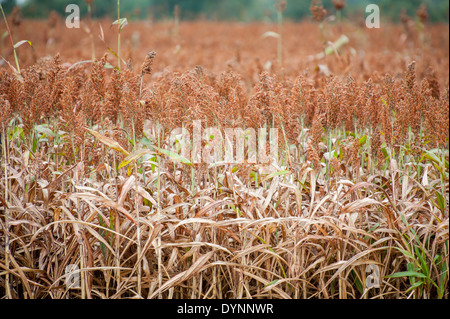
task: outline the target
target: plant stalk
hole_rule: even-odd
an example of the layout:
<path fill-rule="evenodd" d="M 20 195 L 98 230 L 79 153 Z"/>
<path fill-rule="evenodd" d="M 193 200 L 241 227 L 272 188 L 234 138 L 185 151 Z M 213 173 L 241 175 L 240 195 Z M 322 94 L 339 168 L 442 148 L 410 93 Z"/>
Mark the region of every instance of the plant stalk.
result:
<path fill-rule="evenodd" d="M 17 53 L 12 36 L 8 23 L 6 16 L 3 9 L 2 5 L 0 3 L 0 9 L 2 13 L 6 26 L 7 30 L 10 40 L 13 50 L 15 61 L 17 69 L 17 72 L 20 76 L 21 72 L 20 65 L 19 65 Z"/>
<path fill-rule="evenodd" d="M 120 73 L 121 67 L 121 29 L 122 29 L 120 21 L 120 0 L 117 0 L 117 6 L 118 24 L 118 53 L 117 51 L 118 57 L 118 69 Z"/>

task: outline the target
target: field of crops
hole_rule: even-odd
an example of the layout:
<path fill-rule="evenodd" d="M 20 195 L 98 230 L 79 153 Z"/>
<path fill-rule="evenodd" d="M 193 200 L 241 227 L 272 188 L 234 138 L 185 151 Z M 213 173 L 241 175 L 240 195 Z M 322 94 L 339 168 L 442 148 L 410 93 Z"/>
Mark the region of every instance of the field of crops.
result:
<path fill-rule="evenodd" d="M 243 299 L 247 298 L 306 299 L 365 299 L 448 298 L 449 216 L 449 25 L 423 25 L 405 17 L 400 25 L 384 23 L 380 29 L 366 29 L 363 19 L 350 22 L 255 23 L 249 24 L 198 21 L 175 24 L 171 21 L 119 23 L 121 30 L 109 20 L 83 21 L 81 29 L 67 29 L 63 20 L 53 15 L 47 21 L 21 20 L 13 16 L 8 18 L 9 33 L 2 38 L 0 69 L 0 128 L 1 132 L 0 201 L 0 298 L 84 298 Z M 0 22 L 1 34 L 7 25 Z"/>

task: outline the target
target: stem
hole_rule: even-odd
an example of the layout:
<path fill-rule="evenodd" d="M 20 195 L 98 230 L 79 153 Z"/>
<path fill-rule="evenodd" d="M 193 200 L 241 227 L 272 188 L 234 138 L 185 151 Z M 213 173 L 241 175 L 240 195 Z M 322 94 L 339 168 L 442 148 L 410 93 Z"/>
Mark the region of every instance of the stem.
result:
<path fill-rule="evenodd" d="M 118 39 L 118 68 L 120 73 L 121 67 L 121 52 L 120 54 L 121 50 L 121 34 L 119 30 Z"/>
<path fill-rule="evenodd" d="M 16 50 L 12 36 L 7 20 L 6 16 L 3 9 L 2 5 L 0 3 L 0 9 L 2 13 L 6 26 L 7 30 L 10 40 L 13 50 L 14 56 L 18 74 L 20 75 L 21 73 L 20 66 L 19 64 Z"/>
<path fill-rule="evenodd" d="M 142 249 L 141 246 L 141 240 L 140 217 L 139 211 L 138 190 L 138 170 L 136 161 L 134 165 L 135 179 L 135 205 L 137 224 L 137 255 L 138 260 L 141 260 Z M 142 261 L 140 261 L 138 265 L 137 274 L 137 292 L 139 297 L 143 296 L 142 295 Z"/>
<path fill-rule="evenodd" d="M 440 173 L 441 179 L 441 190 L 444 200 L 444 207 L 447 214 L 448 216 L 448 200 L 446 196 L 445 197 L 446 192 L 445 173 L 446 169 L 445 164 L 445 147 L 443 147 L 441 148 L 439 144 L 438 147 L 438 148 L 442 150 L 442 161 L 441 163 L 442 167 L 442 171 L 444 174 Z"/>
<path fill-rule="evenodd" d="M 321 22 L 319 26 L 321 34 L 323 45 L 324 43 L 324 53 L 326 49 L 326 42 L 325 31 L 323 22 Z"/>
<path fill-rule="evenodd" d="M 120 0 L 117 0 L 117 4 L 118 22 L 118 59 L 118 67 L 120 73 L 121 65 L 121 31 L 120 14 Z"/>
<path fill-rule="evenodd" d="M 173 35 L 176 37 L 178 37 L 179 33 L 180 15 L 180 12 L 179 7 L 177 4 L 174 8 L 174 26 Z"/>
<path fill-rule="evenodd" d="M 140 85 L 139 98 L 138 102 L 140 106 L 141 104 L 142 93 L 143 87 L 143 80 L 144 76 L 142 75 L 141 74 Z"/>
<path fill-rule="evenodd" d="M 89 22 L 91 21 L 92 9 L 90 2 L 88 5 L 88 16 Z"/>
<path fill-rule="evenodd" d="M 289 168 L 292 169 L 293 169 L 293 164 L 291 158 L 290 149 L 286 134 L 285 130 L 284 125 L 281 121 L 281 117 L 280 120 L 282 130 L 285 143 L 286 150 L 287 164 L 289 164 Z"/>
<path fill-rule="evenodd" d="M 304 155 L 304 158 L 301 158 L 302 161 L 306 161 L 307 156 L 306 155 L 305 145 L 307 142 L 307 137 L 305 133 L 304 132 L 304 126 L 305 128 L 304 120 L 305 120 L 303 115 L 301 118 L 301 127 L 302 133 L 301 131 L 302 139 L 302 146 L 301 144 L 302 151 Z"/>
<path fill-rule="evenodd" d="M 157 158 L 158 166 L 157 190 L 157 202 L 158 206 L 157 209 L 158 223 L 161 219 L 161 208 L 160 210 L 161 204 L 161 154 L 158 154 Z M 161 245 L 162 243 L 161 232 L 158 232 L 157 243 L 158 251 L 157 249 L 158 269 L 158 288 L 161 288 L 162 284 L 162 256 Z M 160 133 L 161 129 L 159 121 L 157 124 L 158 148 L 161 148 L 161 138 Z M 158 299 L 162 299 L 161 291 L 158 295 Z"/>
<path fill-rule="evenodd" d="M 278 12 L 278 27 L 279 31 L 278 46 L 278 62 L 280 67 L 282 66 L 283 60 L 283 55 L 282 36 L 283 17 L 283 13 L 280 9 Z"/>
<path fill-rule="evenodd" d="M 8 154 L 7 152 L 8 148 L 6 144 L 8 140 L 6 134 L 8 130 L 3 126 L 2 142 L 3 150 L 2 163 L 4 158 L 5 167 L 4 165 L 5 180 L 5 189 L 4 198 L 5 202 L 8 202 L 8 194 L 9 190 L 8 185 L 8 172 L 7 168 L 8 158 Z M 10 249 L 9 226 L 9 211 L 8 207 L 5 207 L 5 229 L 6 227 L 5 234 L 5 265 L 7 269 L 9 269 L 10 263 L 9 257 L 10 255 Z M 6 295 L 8 299 L 12 299 L 12 296 L 10 286 L 10 278 L 8 270 L 5 276 L 5 285 Z"/>
<path fill-rule="evenodd" d="M 327 170 L 327 186 L 329 192 L 331 188 L 331 156 L 332 150 L 331 152 L 332 144 L 332 135 L 331 128 L 328 129 L 328 130 L 327 153 L 328 151 Z"/>
<path fill-rule="evenodd" d="M 91 41 L 91 50 L 92 60 L 95 61 L 95 46 L 94 37 L 92 33 L 92 8 L 91 4 L 88 4 L 88 16 L 89 32 L 90 37 Z"/>
<path fill-rule="evenodd" d="M 376 161 L 377 159 L 372 156 L 373 152 L 374 152 L 373 148 L 373 144 L 374 132 L 373 128 L 370 128 L 370 138 L 368 138 L 368 157 L 370 160 L 368 164 L 368 168 L 370 172 L 371 175 L 374 175 L 375 171 L 375 167 Z"/>
<path fill-rule="evenodd" d="M 343 34 L 342 33 L 342 12 L 341 10 L 337 10 L 336 17 L 337 15 L 338 27 L 339 33 Z"/>
<path fill-rule="evenodd" d="M 133 150 L 136 146 L 136 135 L 135 128 L 134 119 L 132 119 L 132 128 L 133 138 L 132 142 Z"/>

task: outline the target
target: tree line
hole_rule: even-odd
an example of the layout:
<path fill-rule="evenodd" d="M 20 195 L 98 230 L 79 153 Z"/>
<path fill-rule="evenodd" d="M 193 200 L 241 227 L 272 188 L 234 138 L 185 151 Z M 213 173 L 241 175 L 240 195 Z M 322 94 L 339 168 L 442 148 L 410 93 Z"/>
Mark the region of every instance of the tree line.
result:
<path fill-rule="evenodd" d="M 146 19 L 150 17 L 157 20 L 173 18 L 174 8 L 178 5 L 181 20 L 203 19 L 212 20 L 229 20 L 247 22 L 255 20 L 272 21 L 276 20 L 275 4 L 276 0 L 121 0 L 121 13 L 130 19 Z M 412 18 L 421 4 L 426 4 L 431 22 L 448 22 L 449 16 L 449 0 L 347 0 L 343 13 L 344 17 L 351 19 L 364 14 L 365 8 L 370 3 L 379 4 L 383 18 L 395 21 L 399 21 L 400 13 L 404 9 Z M 87 14 L 87 5 L 85 0 L 27 0 L 21 7 L 23 15 L 30 18 L 46 18 L 52 10 L 64 16 L 66 5 L 71 4 L 78 4 L 83 15 Z M 287 9 L 285 13 L 286 18 L 297 21 L 310 16 L 310 0 L 287 0 Z M 93 17 L 115 17 L 117 13 L 117 0 L 93 0 Z M 323 5 L 331 15 L 336 11 L 331 0 L 323 0 Z M 0 0 L 8 13 L 16 3 L 16 0 Z"/>

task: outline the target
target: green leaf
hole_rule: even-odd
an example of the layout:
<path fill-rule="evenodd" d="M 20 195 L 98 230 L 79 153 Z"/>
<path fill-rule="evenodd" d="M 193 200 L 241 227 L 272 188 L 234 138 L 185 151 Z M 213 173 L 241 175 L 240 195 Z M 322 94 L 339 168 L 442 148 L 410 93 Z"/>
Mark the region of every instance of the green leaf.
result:
<path fill-rule="evenodd" d="M 286 170 L 284 171 L 279 171 L 271 174 L 264 178 L 264 182 L 265 181 L 272 179 L 277 176 L 286 175 L 292 174 L 291 173 L 291 171 Z"/>
<path fill-rule="evenodd" d="M 127 166 L 131 163 L 138 160 L 140 158 L 145 155 L 150 154 L 154 154 L 154 152 L 149 150 L 138 150 L 134 152 L 133 152 L 126 158 L 121 162 L 118 168 L 119 169 L 120 169 Z"/>
<path fill-rule="evenodd" d="M 398 248 L 396 249 L 398 250 L 402 253 L 407 257 L 413 260 L 415 260 L 414 256 L 409 252 L 405 250 Z"/>
<path fill-rule="evenodd" d="M 419 281 L 415 283 L 405 292 L 407 293 L 416 288 L 421 287 L 419 286 L 423 285 L 423 281 Z"/>
<path fill-rule="evenodd" d="M 368 136 L 367 138 L 367 135 L 366 135 L 362 137 L 359 142 L 360 147 L 364 146 L 366 144 Z"/>
<path fill-rule="evenodd" d="M 35 128 L 36 131 L 40 133 L 45 135 L 46 136 L 55 137 L 55 133 L 46 125 L 36 125 Z"/>
<path fill-rule="evenodd" d="M 38 148 L 38 140 L 35 138 L 33 138 L 32 145 L 32 149 L 33 153 L 37 153 L 36 152 Z"/>
<path fill-rule="evenodd" d="M 408 277 L 423 278 L 427 278 L 427 276 L 421 273 L 414 271 L 408 271 L 404 272 L 399 272 L 392 275 L 386 276 L 386 278 L 397 278 Z"/>
<path fill-rule="evenodd" d="M 151 158 L 151 163 L 152 161 L 151 166 L 151 168 L 153 173 L 155 172 L 156 164 L 155 164 L 157 161 L 157 157 L 155 154 L 155 156 Z"/>
<path fill-rule="evenodd" d="M 445 210 L 445 206 L 446 206 L 445 200 L 440 193 L 436 191 L 435 196 L 436 194 L 437 200 L 438 205 L 442 212 L 446 211 Z"/>
<path fill-rule="evenodd" d="M 364 288 L 360 280 L 354 271 L 352 269 L 352 273 L 355 279 L 355 283 L 359 292 L 362 294 L 363 294 L 364 290 Z"/>
<path fill-rule="evenodd" d="M 389 158 L 389 154 L 386 148 L 382 148 L 382 152 L 384 156 L 385 160 L 387 158 Z"/>
<path fill-rule="evenodd" d="M 278 281 L 279 283 L 279 280 L 275 280 L 267 284 L 267 287 L 271 286 L 277 283 Z"/>
<path fill-rule="evenodd" d="M 426 277 L 427 279 L 429 276 L 429 271 L 428 266 L 425 259 L 424 254 L 420 251 L 418 246 L 414 246 L 415 251 L 417 256 L 418 256 L 421 266 L 421 269 Z"/>
<path fill-rule="evenodd" d="M 171 159 L 173 160 L 189 166 L 193 167 L 193 163 L 184 157 L 172 151 L 167 150 L 163 149 L 153 146 L 158 152 L 163 154 L 167 156 Z"/>
<path fill-rule="evenodd" d="M 442 261 L 442 258 L 439 258 L 440 262 L 441 263 L 442 263 L 440 279 L 440 283 L 439 285 L 440 289 L 442 292 L 442 294 L 447 281 L 448 283 L 448 279 L 446 282 L 445 278 L 446 278 L 448 274 L 447 269 L 447 263 Z"/>
<path fill-rule="evenodd" d="M 10 135 L 9 139 L 10 141 L 17 138 L 22 137 L 23 139 L 24 135 L 23 128 L 20 126 L 14 126 L 12 130 L 10 130 Z"/>
<path fill-rule="evenodd" d="M 153 148 L 154 144 L 149 138 L 145 137 L 143 137 L 139 142 L 143 145 L 149 148 Z"/>
<path fill-rule="evenodd" d="M 369 232 L 372 233 L 381 225 L 381 223 L 377 223 L 371 228 L 370 228 Z"/>
<path fill-rule="evenodd" d="M 423 154 L 421 159 L 420 162 L 423 162 L 425 158 L 433 162 L 434 162 L 440 166 L 442 166 L 443 163 L 448 170 L 449 166 L 449 162 L 446 160 L 443 162 L 441 158 L 440 158 L 434 153 L 430 151 L 425 151 L 425 154 Z"/>
<path fill-rule="evenodd" d="M 440 164 L 440 160 L 434 153 L 427 151 L 426 150 L 426 154 L 423 155 L 422 159 L 425 158 L 435 162 L 439 164 Z"/>

